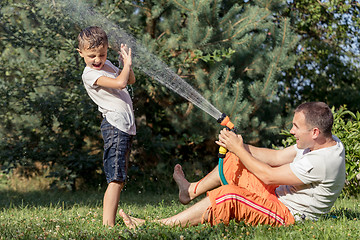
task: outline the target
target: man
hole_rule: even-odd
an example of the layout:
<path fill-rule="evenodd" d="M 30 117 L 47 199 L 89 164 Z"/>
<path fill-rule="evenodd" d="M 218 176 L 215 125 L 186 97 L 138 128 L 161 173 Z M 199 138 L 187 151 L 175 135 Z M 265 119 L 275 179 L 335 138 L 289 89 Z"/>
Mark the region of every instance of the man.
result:
<path fill-rule="evenodd" d="M 243 143 L 242 136 L 227 130 L 222 130 L 216 143 L 228 149 L 229 152 L 224 160 L 224 175 L 229 185 L 222 185 L 217 167 L 199 182 L 189 183 L 186 179 L 180 165 L 176 165 L 174 169 L 174 178 L 179 187 L 179 199 L 185 205 L 201 194 L 207 192 L 207 197 L 177 215 L 156 221 L 168 225 L 178 225 L 185 226 L 208 222 L 212 224 L 227 223 L 232 219 L 250 224 L 268 224 L 273 226 L 288 225 L 303 219 L 317 219 L 322 215 L 328 212 L 341 192 L 345 182 L 345 153 L 344 146 L 338 138 L 332 135 L 333 116 L 331 110 L 324 102 L 310 102 L 302 104 L 296 108 L 293 119 L 293 125 L 290 132 L 296 139 L 296 145 L 279 150 L 254 147 Z M 132 228 L 144 223 L 144 220 L 128 216 L 120 209 L 120 215 L 127 226 Z"/>

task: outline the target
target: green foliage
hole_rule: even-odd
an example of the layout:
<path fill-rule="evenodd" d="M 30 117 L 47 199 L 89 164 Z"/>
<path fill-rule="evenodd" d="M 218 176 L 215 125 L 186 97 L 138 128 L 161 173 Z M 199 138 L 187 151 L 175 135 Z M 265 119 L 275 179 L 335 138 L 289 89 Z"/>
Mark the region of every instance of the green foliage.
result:
<path fill-rule="evenodd" d="M 200 59 L 204 61 L 205 62 L 210 62 L 214 63 L 215 62 L 219 62 L 224 61 L 222 60 L 226 58 L 228 59 L 236 52 L 230 48 L 229 49 L 213 50 L 215 51 L 211 54 L 204 55 L 204 53 L 200 50 L 196 50 L 194 51 L 195 57 L 191 59 L 190 57 L 190 61 L 196 61 L 196 59 Z"/>
<path fill-rule="evenodd" d="M 105 16 L 90 23 L 95 24 L 106 18 L 134 36 L 138 41 L 196 89 L 219 110 L 227 114 L 248 143 L 264 146 L 279 140 L 277 136 L 286 123 L 289 110 L 303 100 L 327 100 L 335 105 L 346 103 L 352 111 L 359 102 L 359 77 L 355 52 L 345 50 L 353 42 L 359 31 L 358 3 L 350 4 L 346 1 L 320 2 L 314 0 L 294 1 L 271 0 L 261 1 L 193 1 L 137 0 L 131 1 L 113 0 L 87 1 L 92 9 Z M 102 142 L 99 129 L 101 117 L 82 86 L 81 75 L 84 65 L 76 50 L 76 37 L 80 29 L 88 26 L 88 21 L 76 21 L 67 14 L 74 10 L 76 14 L 78 1 L 59 0 L 55 1 L 5 0 L 0 3 L 0 69 L 0 118 L 3 124 L 0 128 L 0 166 L 7 171 L 20 165 L 31 166 L 37 161 L 52 168 L 52 176 L 57 177 L 53 187 L 74 189 L 76 180 L 81 179 L 93 186 L 104 182 L 101 169 Z M 216 166 L 216 145 L 214 141 L 220 128 L 214 119 L 140 71 L 142 66 L 134 65 L 137 81 L 132 89 L 137 127 L 137 133 L 131 158 L 130 181 L 156 182 L 171 175 L 173 164 L 181 163 L 196 176 L 200 176 Z M 108 58 L 116 63 L 116 46 L 111 45 Z M 76 15 L 79 20 L 88 12 L 81 8 Z M 351 21 L 342 18 L 343 13 L 351 17 Z M 60 10 L 65 4 L 70 11 Z"/>
<path fill-rule="evenodd" d="M 235 3 L 230 1 L 128 1 L 115 0 L 111 1 L 87 1 L 91 8 L 135 36 L 138 41 L 162 60 L 219 109 L 229 115 L 234 123 L 246 134 L 252 143 L 267 145 L 283 123 L 279 100 L 275 94 L 277 90 L 276 78 L 280 72 L 293 66 L 296 56 L 288 53 L 295 47 L 296 39 L 286 18 L 274 18 L 276 12 L 284 8 L 283 1 L 252 1 Z M 53 172 L 50 176 L 58 178 L 52 186 L 74 189 L 77 178 L 84 178 L 90 184 L 98 183 L 101 175 L 101 152 L 102 144 L 99 128 L 101 117 L 82 86 L 81 75 L 84 66 L 76 51 L 76 39 L 78 32 L 89 24 L 83 16 L 91 13 L 83 8 L 78 10 L 77 1 L 40 1 L 16 0 L 1 2 L 0 41 L 1 74 L 0 97 L 2 125 L 0 129 L 1 138 L 0 163 L 3 169 L 8 170 L 21 165 L 32 165 L 36 161 L 50 166 Z M 171 175 L 173 165 L 179 162 L 193 171 L 194 175 L 201 175 L 216 165 L 216 145 L 214 141 L 220 126 L 208 115 L 168 90 L 140 71 L 136 71 L 137 82 L 132 88 L 138 134 L 134 143 L 129 180 L 141 179 L 150 181 Z M 109 60 L 117 59 L 116 45 L 110 45 Z M 76 14 L 76 20 L 69 16 L 70 12 Z M 100 19 L 95 19 L 91 24 L 100 23 Z M 62 11 L 62 6 L 67 6 L 68 11 Z M 135 64 L 134 69 L 142 69 Z"/>
<path fill-rule="evenodd" d="M 360 180 L 356 177 L 360 177 L 360 116 L 360 112 L 354 113 L 346 109 L 346 106 L 342 106 L 334 115 L 335 122 L 333 131 L 335 135 L 339 137 L 345 146 L 346 158 L 347 185 L 344 190 L 346 195 L 354 195 L 360 193 L 359 186 Z"/>
<path fill-rule="evenodd" d="M 360 173 L 360 114 L 358 111 L 356 114 L 348 110 L 347 110 L 346 106 L 341 106 L 336 112 L 334 106 L 332 109 L 334 116 L 333 134 L 337 136 L 342 142 L 344 144 L 346 157 L 346 166 L 347 180 L 346 185 L 343 190 L 343 193 L 348 196 L 357 195 L 359 194 L 359 184 L 360 182 L 358 178 Z M 287 147 L 296 143 L 296 139 L 287 131 L 283 131 L 282 134 L 288 137 L 282 141 L 283 146 Z"/>
<path fill-rule="evenodd" d="M 272 12 L 281 9 L 282 1 L 251 1 L 247 4 L 236 3 L 228 1 L 200 1 L 196 2 L 186 1 L 136 1 L 137 14 L 131 16 L 131 25 L 143 26 L 146 31 L 142 34 L 136 31 L 136 36 L 150 51 L 154 52 L 176 72 L 179 76 L 183 78 L 220 111 L 226 113 L 236 125 L 252 143 L 265 145 L 269 144 L 284 123 L 282 116 L 283 112 L 279 107 L 279 100 L 275 95 L 277 87 L 276 78 L 281 71 L 293 66 L 296 56 L 289 53 L 296 43 L 296 38 L 292 32 L 287 19 L 283 18 L 274 19 Z M 193 147 L 189 145 L 174 149 L 167 155 L 163 155 L 161 161 L 169 161 L 171 166 L 173 162 L 179 161 L 192 167 L 196 171 L 203 171 L 212 167 L 216 164 L 216 146 L 214 142 L 220 126 L 208 115 L 155 82 L 147 81 L 141 87 L 141 96 L 149 96 L 146 100 L 146 106 L 155 104 L 159 110 L 164 108 L 162 122 L 167 121 L 170 126 L 157 132 L 157 128 L 153 127 L 146 129 L 156 136 L 162 136 L 164 140 L 171 141 L 175 140 L 174 145 L 185 132 L 189 136 L 203 135 L 204 142 L 197 149 L 200 159 L 196 156 Z M 159 125 L 158 119 L 151 118 L 146 113 L 146 121 L 151 122 L 151 126 Z M 137 99 L 142 104 L 146 99 Z M 139 111 L 144 110 L 139 106 Z"/>
<path fill-rule="evenodd" d="M 52 11 L 50 5 L 43 2 L 25 1 L 11 1 L 1 9 L 0 38 L 4 47 L 0 49 L 0 60 L 7 63 L 0 66 L 1 78 L 0 90 L 1 106 L 0 117 L 3 124 L 0 130 L 1 141 L 0 154 L 0 164 L 4 170 L 8 171 L 19 166 L 30 166 L 37 162 L 46 165 L 51 166 L 54 171 L 50 176 L 59 176 L 56 187 L 74 189 L 76 178 L 86 178 L 92 174 L 90 181 L 97 181 L 97 171 L 101 166 L 101 158 L 99 154 L 102 144 L 95 128 L 100 122 L 96 109 L 89 100 L 84 89 L 81 85 L 81 65 L 78 58 L 74 51 L 75 39 L 78 29 L 71 27 L 71 22 L 59 12 Z M 92 157 L 95 153 L 96 158 Z"/>
<path fill-rule="evenodd" d="M 305 0 L 299 0 L 295 1 L 289 1 L 288 7 L 288 11 L 285 11 L 283 16 L 289 16 L 295 32 L 301 37 L 296 52 L 299 57 L 297 62 L 294 67 L 286 71 L 279 81 L 284 81 L 284 88 L 282 88 L 280 94 L 287 98 L 295 106 L 302 102 L 309 101 L 323 101 L 338 108 L 342 105 L 346 104 L 350 110 L 354 112 L 358 110 L 360 99 L 360 88 L 359 53 L 360 13 L 360 5 L 358 1 L 341 0 L 329 1 Z"/>

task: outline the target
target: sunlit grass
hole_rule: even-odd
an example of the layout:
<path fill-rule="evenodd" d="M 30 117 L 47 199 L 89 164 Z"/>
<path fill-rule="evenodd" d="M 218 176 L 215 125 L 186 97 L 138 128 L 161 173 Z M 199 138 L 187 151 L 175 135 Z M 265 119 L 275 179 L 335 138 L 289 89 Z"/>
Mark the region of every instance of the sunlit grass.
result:
<path fill-rule="evenodd" d="M 3 184 L 0 190 L 0 239 L 357 239 L 360 235 L 360 210 L 360 202 L 356 199 L 339 199 L 328 216 L 316 222 L 307 221 L 302 223 L 297 223 L 292 226 L 275 228 L 267 226 L 260 226 L 254 227 L 239 223 L 231 222 L 228 226 L 220 225 L 211 228 L 208 224 L 185 228 L 164 226 L 149 222 L 154 219 L 167 217 L 183 210 L 187 207 L 180 204 L 177 200 L 177 195 L 174 190 L 163 194 L 155 194 L 150 191 L 141 191 L 127 190 L 122 193 L 119 207 L 134 216 L 146 219 L 147 223 L 136 230 L 128 230 L 118 217 L 116 227 L 103 227 L 102 222 L 102 201 L 104 189 L 87 191 L 69 192 L 52 191 L 47 189 L 43 190 L 15 191 Z"/>

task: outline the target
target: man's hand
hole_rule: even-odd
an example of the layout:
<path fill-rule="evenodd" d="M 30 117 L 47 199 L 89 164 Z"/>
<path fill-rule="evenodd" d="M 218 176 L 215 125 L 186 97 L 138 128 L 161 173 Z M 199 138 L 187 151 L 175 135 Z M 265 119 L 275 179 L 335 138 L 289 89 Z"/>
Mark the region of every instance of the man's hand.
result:
<path fill-rule="evenodd" d="M 224 130 L 221 130 L 219 135 L 219 139 L 216 143 L 221 146 L 226 148 L 227 149 L 231 152 L 235 152 L 237 150 L 244 148 L 244 146 L 243 139 L 241 135 L 237 135 L 233 132 L 226 129 L 222 129 Z"/>

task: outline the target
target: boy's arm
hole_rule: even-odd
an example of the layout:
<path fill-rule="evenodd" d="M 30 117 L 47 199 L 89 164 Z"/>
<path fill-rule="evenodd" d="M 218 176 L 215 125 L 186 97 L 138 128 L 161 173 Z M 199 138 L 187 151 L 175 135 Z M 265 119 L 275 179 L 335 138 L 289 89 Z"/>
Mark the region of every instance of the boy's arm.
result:
<path fill-rule="evenodd" d="M 124 66 L 124 67 L 121 72 L 116 78 L 112 78 L 104 76 L 99 77 L 95 83 L 95 84 L 99 86 L 117 89 L 122 89 L 126 87 L 128 83 L 129 84 L 133 84 L 129 81 L 131 80 L 130 77 L 131 76 L 130 72 L 132 72 L 130 66 Z M 135 78 L 133 80 L 135 83 Z"/>
<path fill-rule="evenodd" d="M 103 76 L 99 77 L 95 83 L 95 84 L 100 86 L 118 89 L 122 89 L 126 87 L 128 84 L 132 84 L 135 83 L 135 77 L 133 71 L 131 67 L 132 63 L 131 53 L 131 49 L 130 47 L 127 51 L 127 46 L 122 44 L 120 54 L 123 61 L 124 66 L 120 74 L 114 79 L 109 77 Z"/>
<path fill-rule="evenodd" d="M 128 82 L 128 84 L 134 84 L 136 82 L 135 75 L 132 68 L 130 68 L 130 72 Z"/>

